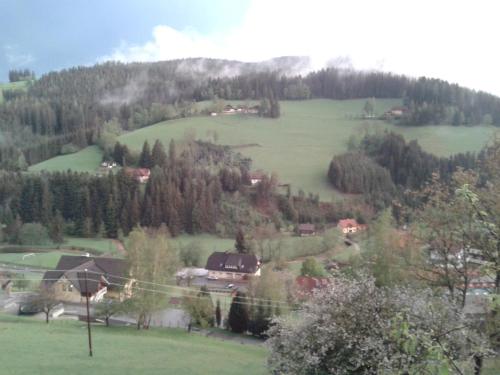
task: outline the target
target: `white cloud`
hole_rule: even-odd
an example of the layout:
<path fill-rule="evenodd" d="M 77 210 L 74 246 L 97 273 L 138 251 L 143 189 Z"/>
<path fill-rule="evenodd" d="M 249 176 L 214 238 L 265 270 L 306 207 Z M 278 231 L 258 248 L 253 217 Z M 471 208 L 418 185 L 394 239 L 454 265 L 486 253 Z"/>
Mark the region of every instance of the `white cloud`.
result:
<path fill-rule="evenodd" d="M 3 45 L 4 54 L 9 65 L 15 67 L 23 67 L 28 65 L 35 61 L 34 56 L 28 53 L 21 52 L 17 46 L 11 45 Z"/>
<path fill-rule="evenodd" d="M 500 3 L 494 1 L 424 0 L 414 2 L 397 0 L 359 1 L 329 1 L 311 0 L 305 1 L 253 0 L 240 27 L 221 34 L 201 35 L 192 30 L 179 31 L 167 26 L 154 27 L 152 40 L 142 45 L 131 45 L 124 43 L 103 59 L 110 59 L 122 61 L 153 61 L 187 57 L 213 57 L 255 61 L 286 55 L 306 55 L 311 57 L 315 69 L 337 56 L 348 56 L 357 69 L 380 69 L 417 76 L 424 75 L 445 79 L 474 88 L 493 92 L 500 95 L 500 80 L 496 79 L 500 58 L 496 48 L 500 27 L 496 17 L 500 10 Z"/>

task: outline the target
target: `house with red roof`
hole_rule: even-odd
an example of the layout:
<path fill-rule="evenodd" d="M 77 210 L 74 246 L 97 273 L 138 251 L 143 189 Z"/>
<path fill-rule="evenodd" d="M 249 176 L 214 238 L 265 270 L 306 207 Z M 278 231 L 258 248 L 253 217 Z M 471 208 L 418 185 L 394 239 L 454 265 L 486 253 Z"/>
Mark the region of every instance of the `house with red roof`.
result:
<path fill-rule="evenodd" d="M 137 180 L 140 183 L 146 183 L 149 179 L 151 171 L 147 168 L 126 168 L 125 172 L 130 176 Z"/>
<path fill-rule="evenodd" d="M 360 230 L 366 229 L 367 226 L 363 224 L 359 224 L 356 219 L 343 219 L 338 222 L 338 223 L 337 227 L 345 234 L 354 233 L 358 232 Z"/>
<path fill-rule="evenodd" d="M 315 225 L 310 223 L 304 223 L 298 225 L 298 233 L 301 237 L 310 236 L 314 236 L 316 233 Z"/>

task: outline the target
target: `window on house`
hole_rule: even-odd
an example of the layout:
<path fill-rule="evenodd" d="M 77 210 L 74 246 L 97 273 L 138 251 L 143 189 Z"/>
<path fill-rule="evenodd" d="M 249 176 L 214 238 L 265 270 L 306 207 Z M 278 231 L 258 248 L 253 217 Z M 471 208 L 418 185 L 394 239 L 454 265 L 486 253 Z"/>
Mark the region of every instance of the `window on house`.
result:
<path fill-rule="evenodd" d="M 68 287 L 68 291 L 71 292 L 73 291 L 73 286 L 71 283 Z"/>

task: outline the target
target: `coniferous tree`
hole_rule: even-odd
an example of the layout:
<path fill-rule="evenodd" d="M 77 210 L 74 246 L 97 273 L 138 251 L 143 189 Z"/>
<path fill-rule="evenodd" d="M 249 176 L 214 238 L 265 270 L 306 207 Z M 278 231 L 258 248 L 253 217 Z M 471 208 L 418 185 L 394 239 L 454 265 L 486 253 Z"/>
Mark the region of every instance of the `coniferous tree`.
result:
<path fill-rule="evenodd" d="M 237 292 L 231 304 L 228 319 L 228 325 L 232 332 L 239 333 L 243 333 L 247 331 L 249 319 L 247 304 L 247 300 L 244 293 L 240 292 Z"/>
<path fill-rule="evenodd" d="M 56 213 L 54 217 L 50 226 L 49 235 L 51 239 L 54 243 L 59 244 L 63 243 L 64 239 L 64 220 L 60 212 L 61 211 L 56 211 Z"/>
<path fill-rule="evenodd" d="M 142 168 L 152 168 L 153 164 L 151 152 L 149 144 L 147 140 L 146 140 L 143 145 L 139 160 L 139 166 Z"/>
<path fill-rule="evenodd" d="M 222 316 L 221 315 L 220 300 L 217 300 L 216 305 L 215 314 L 215 318 L 217 327 L 220 327 L 221 323 Z"/>
<path fill-rule="evenodd" d="M 235 248 L 238 253 L 248 253 L 249 249 L 248 245 L 246 242 L 245 236 L 243 231 L 241 227 L 237 229 L 237 231 L 235 239 Z"/>
<path fill-rule="evenodd" d="M 153 166 L 166 167 L 167 163 L 167 157 L 163 144 L 158 140 L 156 140 L 154 145 L 152 151 L 151 157 Z"/>
<path fill-rule="evenodd" d="M 116 238 L 117 236 L 118 226 L 116 212 L 116 208 L 115 203 L 112 197 L 110 195 L 106 206 L 104 222 L 106 236 L 112 238 Z"/>

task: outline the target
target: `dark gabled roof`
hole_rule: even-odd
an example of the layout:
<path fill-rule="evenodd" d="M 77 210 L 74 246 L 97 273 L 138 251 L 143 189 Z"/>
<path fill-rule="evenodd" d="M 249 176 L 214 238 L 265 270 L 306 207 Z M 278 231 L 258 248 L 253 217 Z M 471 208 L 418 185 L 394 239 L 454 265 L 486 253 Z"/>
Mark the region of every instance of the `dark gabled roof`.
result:
<path fill-rule="evenodd" d="M 123 279 L 123 277 L 127 277 L 128 265 L 126 261 L 121 259 L 111 258 L 95 258 L 94 260 L 97 267 L 104 271 L 104 275 L 108 281 L 112 284 L 125 284 L 126 280 Z"/>
<path fill-rule="evenodd" d="M 45 272 L 42 282 L 45 285 L 50 285 L 65 275 L 80 292 L 85 293 L 85 269 L 87 269 L 87 284 L 89 292 L 93 293 L 98 290 L 99 282 L 106 284 L 110 283 L 109 287 L 111 290 L 119 286 L 114 284 L 126 284 L 122 277 L 127 277 L 127 271 L 128 267 L 126 261 L 121 259 L 101 257 L 73 256 L 62 255 L 55 270 Z"/>
<path fill-rule="evenodd" d="M 73 283 L 78 290 L 83 294 L 87 293 L 92 294 L 96 293 L 99 289 L 100 279 L 102 277 L 96 277 L 97 275 L 91 275 L 87 272 L 87 280 L 85 283 L 85 272 L 75 272 L 76 279 L 74 283 Z"/>
<path fill-rule="evenodd" d="M 55 270 L 45 272 L 42 280 L 44 285 L 51 285 L 59 279 L 64 275 L 65 271 L 75 268 L 84 263 L 88 262 L 90 258 L 86 256 L 74 256 L 62 255 L 60 258 Z"/>
<path fill-rule="evenodd" d="M 245 273 L 254 273 L 259 269 L 260 264 L 256 256 L 251 254 L 243 254 L 224 252 L 213 252 L 209 257 L 207 261 L 206 269 L 214 271 L 234 272 Z"/>

